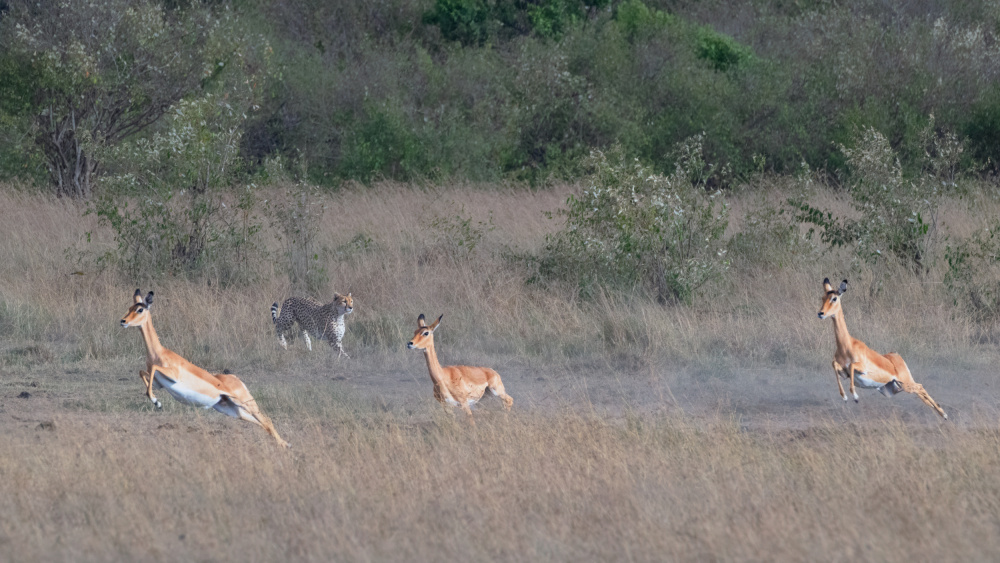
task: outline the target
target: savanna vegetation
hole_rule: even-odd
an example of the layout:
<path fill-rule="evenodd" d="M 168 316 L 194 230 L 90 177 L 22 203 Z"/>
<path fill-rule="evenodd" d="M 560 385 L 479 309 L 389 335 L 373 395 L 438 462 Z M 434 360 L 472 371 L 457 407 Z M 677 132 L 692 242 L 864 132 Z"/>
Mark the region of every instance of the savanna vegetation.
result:
<path fill-rule="evenodd" d="M 1000 9 L 977 2 L 764 2 L 637 0 L 120 1 L 39 3 L 0 0 L 0 453 L 0 551 L 15 559 L 297 559 L 301 560 L 578 559 L 690 560 L 993 559 L 1000 548 L 995 369 L 1000 331 L 1000 207 L 996 178 L 1000 132 Z M 163 344 L 209 370 L 238 372 L 294 449 L 281 453 L 254 427 L 165 400 L 163 412 L 148 406 L 137 374 L 145 351 L 137 333 L 117 326 L 136 287 L 157 292 L 152 315 Z M 911 395 L 862 394 L 861 404 L 843 405 L 831 376 L 832 330 L 816 316 L 823 278 L 851 280 L 843 303 L 852 334 L 882 352 L 897 351 L 951 417 L 945 424 Z M 474 429 L 435 404 L 422 357 L 404 349 L 419 313 L 445 316 L 436 343 L 443 362 L 495 366 L 515 402 L 509 415 L 485 398 Z M 278 347 L 268 307 L 295 293 L 328 300 L 333 291 L 354 294 L 342 362 L 321 343 Z"/>

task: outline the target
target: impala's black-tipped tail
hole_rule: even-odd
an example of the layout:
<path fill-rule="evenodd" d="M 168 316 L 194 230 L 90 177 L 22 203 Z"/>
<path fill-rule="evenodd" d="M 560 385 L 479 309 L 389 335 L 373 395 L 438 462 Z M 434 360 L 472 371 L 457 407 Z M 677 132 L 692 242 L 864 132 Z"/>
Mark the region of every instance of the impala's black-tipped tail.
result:
<path fill-rule="evenodd" d="M 279 312 L 279 306 L 277 302 L 276 302 L 272 304 L 271 310 L 272 320 L 275 325 L 276 323 L 278 318 Z"/>

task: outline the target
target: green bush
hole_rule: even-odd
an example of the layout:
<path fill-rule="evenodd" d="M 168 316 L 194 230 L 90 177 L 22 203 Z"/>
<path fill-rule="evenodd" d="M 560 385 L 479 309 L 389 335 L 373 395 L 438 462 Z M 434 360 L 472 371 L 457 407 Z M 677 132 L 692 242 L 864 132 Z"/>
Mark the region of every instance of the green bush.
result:
<path fill-rule="evenodd" d="M 440 30 L 443 37 L 450 41 L 458 41 L 465 45 L 482 45 L 491 35 L 496 24 L 493 19 L 493 11 L 485 0 L 436 0 L 434 8 L 423 15 L 423 23 L 427 25 L 436 25 Z"/>
<path fill-rule="evenodd" d="M 877 264 L 885 260 L 895 260 L 919 273 L 927 270 L 932 229 L 935 225 L 940 193 L 937 181 L 927 181 L 928 177 L 923 175 L 910 179 L 904 177 L 900 162 L 885 136 L 871 127 L 859 131 L 853 147 L 840 146 L 850 172 L 850 192 L 852 204 L 859 217 L 835 217 L 829 212 L 823 212 L 800 201 L 793 202 L 800 211 L 799 220 L 823 228 L 822 240 L 832 246 L 853 245 L 857 256 L 868 263 Z"/>
<path fill-rule="evenodd" d="M 17 0 L 10 2 L 9 11 L 0 18 L 0 48 L 22 63 L 22 72 L 16 73 L 13 89 L 31 91 L 30 101 L 16 95 L 22 111 L 31 115 L 34 141 L 43 155 L 57 195 L 86 198 L 92 196 L 92 185 L 101 171 L 101 163 L 94 152 L 141 132 L 156 122 L 172 104 L 196 91 L 227 62 L 212 46 L 225 42 L 217 36 L 225 33 L 232 14 L 224 9 L 218 18 L 207 7 L 195 6 L 169 14 L 154 1 L 51 2 L 36 3 Z"/>
<path fill-rule="evenodd" d="M 99 258 L 102 263 L 118 267 L 133 280 L 141 281 L 166 273 L 179 275 L 196 274 L 213 276 L 223 283 L 253 280 L 264 253 L 257 237 L 261 229 L 253 183 L 236 190 L 231 187 L 241 179 L 238 153 L 244 108 L 234 107 L 235 97 L 211 95 L 179 102 L 169 111 L 167 127 L 149 138 L 141 138 L 106 151 L 105 156 L 116 172 L 103 178 L 101 195 L 91 201 L 88 210 L 114 231 L 117 249 Z"/>
<path fill-rule="evenodd" d="M 629 40 L 645 39 L 657 32 L 676 22 L 676 18 L 664 11 L 649 8 L 640 0 L 627 0 L 616 7 L 615 20 L 625 37 Z"/>
<path fill-rule="evenodd" d="M 430 172 L 430 160 L 427 153 L 427 145 L 410 127 L 403 115 L 388 104 L 380 105 L 368 103 L 363 116 L 346 127 L 342 144 L 338 168 L 342 177 L 368 183 L 377 177 L 411 180 L 425 176 Z"/>
<path fill-rule="evenodd" d="M 715 70 L 723 72 L 743 66 L 753 59 L 752 50 L 736 41 L 732 37 L 715 31 L 709 27 L 701 27 L 696 31 L 697 53 L 698 57 L 708 62 Z"/>
<path fill-rule="evenodd" d="M 721 239 L 727 224 L 728 209 L 720 193 L 709 190 L 706 182 L 715 170 L 703 160 L 701 137 L 695 137 L 678 146 L 675 171 L 668 176 L 657 174 L 637 160 L 627 158 L 619 145 L 606 152 L 594 151 L 586 163 L 592 170 L 581 193 L 569 197 L 565 228 L 551 238 L 539 262 L 539 277 L 570 280 L 586 291 L 597 285 L 624 288 L 642 287 L 652 291 L 661 302 L 690 302 L 704 285 L 719 276 L 728 266 L 726 251 Z"/>

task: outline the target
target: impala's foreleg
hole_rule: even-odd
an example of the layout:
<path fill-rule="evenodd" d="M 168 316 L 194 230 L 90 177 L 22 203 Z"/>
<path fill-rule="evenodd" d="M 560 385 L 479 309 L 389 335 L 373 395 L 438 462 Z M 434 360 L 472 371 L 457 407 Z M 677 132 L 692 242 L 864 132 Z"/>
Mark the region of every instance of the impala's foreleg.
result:
<path fill-rule="evenodd" d="M 157 409 L 162 409 L 162 404 L 153 394 L 152 385 L 153 387 L 154 378 L 150 373 L 144 370 L 140 370 L 139 374 L 143 381 L 146 388 L 146 394 Z M 155 368 L 152 372 L 155 373 Z"/>
<path fill-rule="evenodd" d="M 832 366 L 835 372 L 835 378 L 837 382 L 840 395 L 844 401 L 847 401 L 847 397 L 844 391 L 843 386 L 841 380 L 842 374 L 847 371 L 835 360 L 832 362 Z M 853 376 L 852 379 L 853 382 Z"/>
<path fill-rule="evenodd" d="M 509 411 L 513 403 L 513 399 L 506 392 L 500 377 L 496 371 L 492 370 L 487 370 L 487 384 L 491 393 L 499 398 L 503 401 L 505 409 Z"/>
<path fill-rule="evenodd" d="M 947 420 L 948 417 L 946 413 L 925 390 L 922 385 L 914 382 L 901 382 L 904 391 L 915 394 L 926 404 L 935 410 L 940 415 Z"/>
<path fill-rule="evenodd" d="M 855 402 L 858 403 L 860 398 L 856 392 L 855 383 L 855 364 L 850 364 L 848 373 L 850 382 L 850 392 Z M 844 397 L 845 401 L 848 397 Z"/>

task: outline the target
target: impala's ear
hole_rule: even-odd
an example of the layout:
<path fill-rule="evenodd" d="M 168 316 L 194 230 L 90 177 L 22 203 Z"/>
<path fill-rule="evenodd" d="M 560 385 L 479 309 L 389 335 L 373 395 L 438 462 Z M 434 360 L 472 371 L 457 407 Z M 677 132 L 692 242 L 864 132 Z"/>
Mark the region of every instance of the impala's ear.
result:
<path fill-rule="evenodd" d="M 150 308 L 152 304 L 154 295 L 152 291 L 150 291 L 146 297 L 145 300 L 145 304 L 147 308 Z"/>
<path fill-rule="evenodd" d="M 848 284 L 847 280 L 843 280 L 840 286 L 838 291 L 838 295 L 843 294 L 847 289 L 847 284 Z"/>
<path fill-rule="evenodd" d="M 423 328 L 427 326 L 425 321 L 425 317 L 424 314 L 420 314 L 418 318 L 418 327 Z"/>
<path fill-rule="evenodd" d="M 135 292 L 133 297 L 134 303 L 142 303 L 143 299 L 141 294 L 141 290 L 137 288 Z"/>
<path fill-rule="evenodd" d="M 431 331 L 433 331 L 437 328 L 441 321 L 443 317 L 443 313 L 430 327 Z"/>
<path fill-rule="evenodd" d="M 824 290 L 827 292 L 833 291 L 829 278 L 824 278 L 823 282 Z"/>

